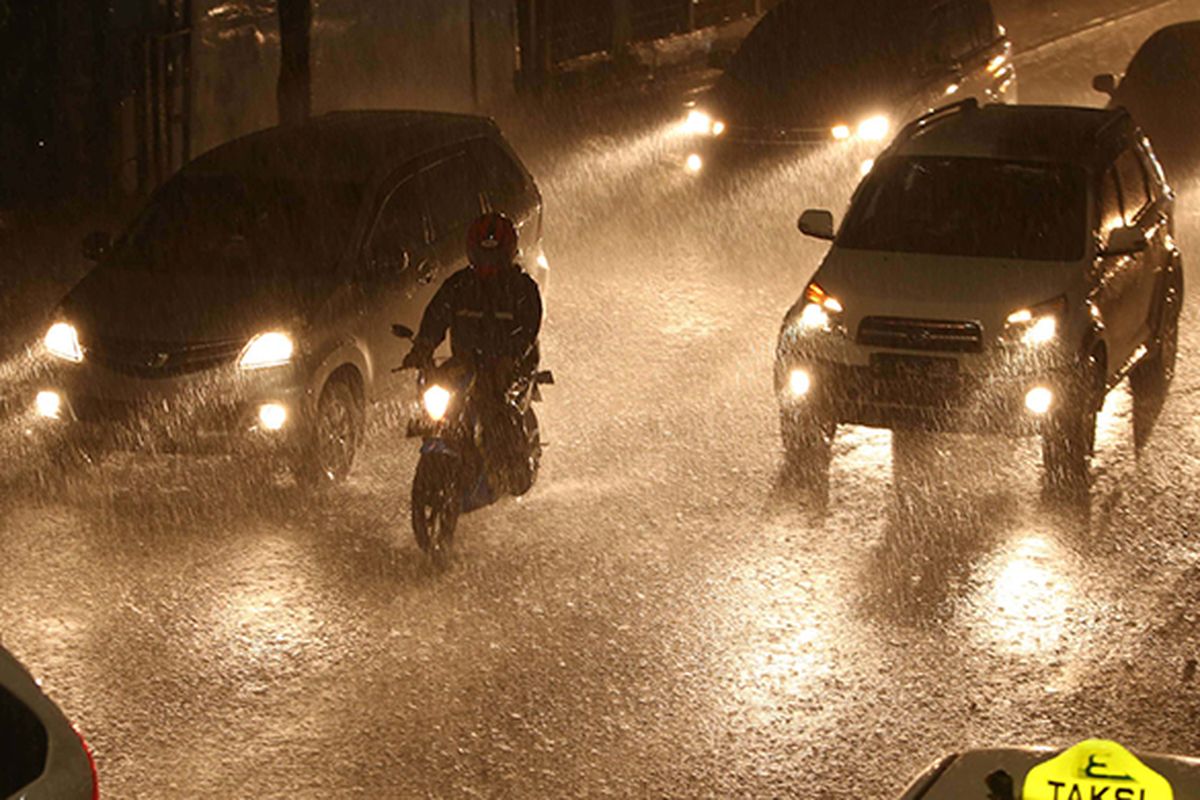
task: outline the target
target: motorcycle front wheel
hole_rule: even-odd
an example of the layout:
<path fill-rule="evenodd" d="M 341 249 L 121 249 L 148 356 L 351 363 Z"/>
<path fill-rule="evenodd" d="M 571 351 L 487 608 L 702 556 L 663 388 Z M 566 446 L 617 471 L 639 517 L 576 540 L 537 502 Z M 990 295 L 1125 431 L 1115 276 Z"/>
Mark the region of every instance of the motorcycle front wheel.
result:
<path fill-rule="evenodd" d="M 526 412 L 523 419 L 523 441 L 524 457 L 516 467 L 513 474 L 510 478 L 510 493 L 514 496 L 519 497 L 529 493 L 536 481 L 540 466 L 542 451 L 539 423 L 533 408 L 529 408 Z"/>
<path fill-rule="evenodd" d="M 435 559 L 444 556 L 451 546 L 461 509 L 462 494 L 459 477 L 459 465 L 458 460 L 444 454 L 429 453 L 422 455 L 418 464 L 412 488 L 412 522 L 415 539 L 421 550 Z"/>

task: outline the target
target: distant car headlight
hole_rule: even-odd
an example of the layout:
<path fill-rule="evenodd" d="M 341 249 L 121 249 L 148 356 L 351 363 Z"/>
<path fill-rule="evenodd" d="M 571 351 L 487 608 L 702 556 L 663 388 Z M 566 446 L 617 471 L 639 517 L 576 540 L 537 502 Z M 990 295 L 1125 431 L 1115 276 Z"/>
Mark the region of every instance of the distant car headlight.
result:
<path fill-rule="evenodd" d="M 65 322 L 60 322 L 51 326 L 44 337 L 44 345 L 51 354 L 59 358 L 78 364 L 84 360 L 84 353 L 80 343 L 77 330 L 73 325 Z"/>
<path fill-rule="evenodd" d="M 451 392 L 443 387 L 436 385 L 427 388 L 423 395 L 422 400 L 426 412 L 432 420 L 440 422 L 445 418 L 452 396 Z"/>
<path fill-rule="evenodd" d="M 883 141 L 888 135 L 891 129 L 891 121 L 885 116 L 879 115 L 864 120 L 858 125 L 857 134 L 859 138 L 868 141 Z"/>
<path fill-rule="evenodd" d="M 1012 341 L 1019 341 L 1025 345 L 1035 347 L 1046 345 L 1058 339 L 1059 326 L 1066 307 L 1066 297 L 1060 297 L 1051 301 L 1027 308 L 1023 308 L 1013 312 L 1006 318 L 1006 337 Z"/>
<path fill-rule="evenodd" d="M 803 307 L 798 319 L 800 325 L 803 329 L 811 331 L 822 330 L 829 330 L 834 322 L 844 311 L 842 304 L 835 298 L 827 293 L 818 283 L 812 281 L 805 290 Z"/>
<path fill-rule="evenodd" d="M 252 370 L 280 366 L 290 363 L 294 354 L 294 342 L 287 334 L 279 332 L 268 332 L 256 336 L 248 343 L 239 360 L 239 367 L 246 370 Z"/>
<path fill-rule="evenodd" d="M 852 132 L 849 126 L 844 124 L 835 125 L 831 130 L 831 134 L 835 140 L 846 140 L 850 138 L 852 134 Z"/>
<path fill-rule="evenodd" d="M 682 130 L 685 134 L 707 136 L 720 136 L 726 131 L 727 127 L 725 122 L 714 117 L 701 109 L 692 109 L 688 114 L 682 126 Z"/>

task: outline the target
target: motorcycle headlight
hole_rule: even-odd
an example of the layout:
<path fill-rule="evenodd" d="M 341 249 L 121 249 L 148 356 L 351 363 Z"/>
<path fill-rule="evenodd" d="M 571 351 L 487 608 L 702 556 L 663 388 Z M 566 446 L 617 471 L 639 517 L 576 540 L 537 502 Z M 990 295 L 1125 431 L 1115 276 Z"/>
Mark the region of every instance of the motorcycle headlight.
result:
<path fill-rule="evenodd" d="M 1033 347 L 1038 347 L 1054 342 L 1058 337 L 1059 329 L 1066 307 L 1066 297 L 1059 297 L 1045 303 L 1030 307 L 1016 310 L 1006 318 L 1006 339 Z"/>
<path fill-rule="evenodd" d="M 84 354 L 75 326 L 65 322 L 60 322 L 51 326 L 44 337 L 44 344 L 48 352 L 57 357 L 75 363 L 81 363 L 84 359 Z"/>
<path fill-rule="evenodd" d="M 280 366 L 290 363 L 294 354 L 295 344 L 289 335 L 279 332 L 268 332 L 256 336 L 248 343 L 239 360 L 239 368 L 247 370 L 252 370 Z"/>
<path fill-rule="evenodd" d="M 842 304 L 835 298 L 827 293 L 818 283 L 812 282 L 805 289 L 803 304 L 801 312 L 798 317 L 798 322 L 803 329 L 811 331 L 822 330 L 829 330 L 834 322 L 844 311 Z"/>
<path fill-rule="evenodd" d="M 426 412 L 432 420 L 439 422 L 445 418 L 452 396 L 451 392 L 443 387 L 435 385 L 425 390 L 422 400 Z"/>

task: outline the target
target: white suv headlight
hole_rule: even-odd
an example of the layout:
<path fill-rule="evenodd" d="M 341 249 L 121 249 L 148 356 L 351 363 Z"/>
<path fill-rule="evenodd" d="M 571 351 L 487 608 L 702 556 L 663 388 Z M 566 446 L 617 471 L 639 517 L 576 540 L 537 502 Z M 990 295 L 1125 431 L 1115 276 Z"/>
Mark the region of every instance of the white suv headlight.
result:
<path fill-rule="evenodd" d="M 239 360 L 239 368 L 251 370 L 285 365 L 291 362 L 295 349 L 293 340 L 286 333 L 276 332 L 268 332 L 254 337 L 245 348 Z"/>
<path fill-rule="evenodd" d="M 60 322 L 51 326 L 44 338 L 44 345 L 51 354 L 59 358 L 76 363 L 84 361 L 84 354 L 81 346 L 76 328 L 71 324 L 64 322 Z"/>
<path fill-rule="evenodd" d="M 1014 311 L 1006 318 L 1006 336 L 1009 340 L 1018 341 L 1025 345 L 1035 347 L 1048 344 L 1056 340 L 1058 336 L 1060 323 L 1066 308 L 1066 297 L 1060 297 L 1039 305 Z"/>
<path fill-rule="evenodd" d="M 797 320 L 802 328 L 809 331 L 830 330 L 833 322 L 837 321 L 841 316 L 844 310 L 842 305 L 837 299 L 830 295 L 816 282 L 812 282 L 805 289 L 803 306 Z"/>

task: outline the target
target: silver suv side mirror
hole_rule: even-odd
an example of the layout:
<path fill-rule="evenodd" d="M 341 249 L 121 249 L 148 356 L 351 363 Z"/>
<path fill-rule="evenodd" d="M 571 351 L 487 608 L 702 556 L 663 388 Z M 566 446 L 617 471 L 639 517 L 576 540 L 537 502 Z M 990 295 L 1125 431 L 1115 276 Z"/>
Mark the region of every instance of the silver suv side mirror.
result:
<path fill-rule="evenodd" d="M 1148 249 L 1148 243 L 1144 232 L 1140 228 L 1131 226 L 1114 229 L 1109 235 L 1109 239 L 1101 254 L 1106 257 L 1131 255 L 1143 252 Z"/>
<path fill-rule="evenodd" d="M 407 250 L 400 250 L 398 253 L 394 251 L 388 252 L 370 252 L 367 261 L 367 272 L 375 277 L 389 277 L 401 274 L 407 270 L 411 263 L 411 257 Z"/>
<path fill-rule="evenodd" d="M 830 241 L 835 239 L 833 214 L 827 210 L 810 209 L 803 212 L 797 225 L 801 233 L 814 238 Z"/>

